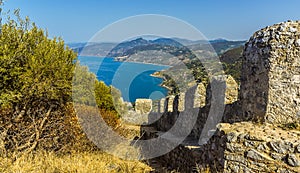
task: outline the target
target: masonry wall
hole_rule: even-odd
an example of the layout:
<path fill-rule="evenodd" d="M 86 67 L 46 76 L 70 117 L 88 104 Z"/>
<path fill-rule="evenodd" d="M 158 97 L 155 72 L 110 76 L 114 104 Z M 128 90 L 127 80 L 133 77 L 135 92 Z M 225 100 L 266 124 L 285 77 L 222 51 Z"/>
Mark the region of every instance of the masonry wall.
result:
<path fill-rule="evenodd" d="M 243 58 L 242 76 L 240 98 L 242 102 L 243 116 L 251 120 L 276 124 L 283 124 L 295 122 L 299 120 L 300 112 L 300 61 L 300 25 L 299 21 L 295 22 L 290 21 L 267 27 L 255 33 L 250 39 L 245 48 Z"/>
<path fill-rule="evenodd" d="M 198 145 L 199 139 L 207 119 L 212 119 L 215 117 L 208 117 L 210 109 L 211 103 L 214 98 L 209 88 L 206 91 L 204 96 L 203 91 L 195 93 L 195 88 L 189 93 L 174 97 L 171 102 L 167 98 L 163 103 L 164 112 L 160 120 L 156 122 L 153 126 L 156 130 L 164 132 L 169 130 L 177 120 L 178 116 L 187 109 L 197 110 L 198 118 L 190 136 L 180 145 L 169 153 L 162 156 L 156 159 L 165 167 L 183 172 L 204 171 L 209 168 L 211 172 L 240 173 L 261 172 L 296 173 L 300 172 L 300 133 L 299 129 L 291 129 L 283 128 L 285 125 L 291 123 L 291 125 L 299 123 L 300 111 L 300 23 L 291 21 L 264 28 L 253 35 L 246 45 L 243 56 L 242 80 L 238 100 L 236 92 L 238 87 L 235 87 L 231 79 L 227 77 L 224 101 L 225 105 L 223 118 L 214 131 L 209 131 L 214 133 L 204 145 Z M 158 137 L 156 132 L 146 134 L 150 137 Z M 204 104 L 194 102 L 206 100 Z M 203 97 L 195 99 L 190 97 L 193 95 L 197 97 Z M 200 107 L 192 107 L 188 105 L 197 105 Z M 182 96 L 184 96 L 184 105 L 182 102 Z M 172 108 L 168 104 L 172 103 Z"/>
<path fill-rule="evenodd" d="M 171 152 L 156 159 L 159 162 L 166 168 L 177 170 L 181 172 L 204 171 L 208 169 L 212 172 L 244 173 L 261 172 L 280 172 L 296 173 L 300 172 L 300 139 L 299 141 L 300 132 L 283 130 L 279 128 L 275 128 L 271 125 L 256 125 L 250 122 L 240 122 L 242 123 L 228 124 L 220 124 L 216 132 L 206 145 L 196 147 L 194 146 L 189 146 L 188 143 L 180 145 Z"/>

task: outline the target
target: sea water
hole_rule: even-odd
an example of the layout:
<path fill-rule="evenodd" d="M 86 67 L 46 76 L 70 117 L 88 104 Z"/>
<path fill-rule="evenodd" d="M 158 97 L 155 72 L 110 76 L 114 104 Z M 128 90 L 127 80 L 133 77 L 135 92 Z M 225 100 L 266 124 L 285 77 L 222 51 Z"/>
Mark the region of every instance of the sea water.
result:
<path fill-rule="evenodd" d="M 163 70 L 169 68 L 169 66 L 129 62 L 124 62 L 116 61 L 112 58 L 107 57 L 103 58 L 99 57 L 95 57 L 79 56 L 78 59 L 81 65 L 88 66 L 90 71 L 97 76 L 98 80 L 103 81 L 107 85 L 111 85 L 120 90 L 125 101 L 134 102 L 138 98 L 145 98 L 154 100 L 158 100 L 165 97 L 167 94 L 168 90 L 160 85 L 164 79 L 151 76 L 154 72 Z"/>

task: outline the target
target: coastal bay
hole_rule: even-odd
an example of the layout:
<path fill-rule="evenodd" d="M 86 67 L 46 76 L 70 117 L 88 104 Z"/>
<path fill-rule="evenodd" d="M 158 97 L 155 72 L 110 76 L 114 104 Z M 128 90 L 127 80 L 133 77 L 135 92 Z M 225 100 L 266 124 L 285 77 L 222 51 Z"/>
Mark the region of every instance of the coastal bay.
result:
<path fill-rule="evenodd" d="M 115 87 L 121 91 L 124 101 L 133 102 L 138 98 L 149 98 L 153 100 L 158 100 L 166 96 L 168 92 L 168 89 L 162 86 L 163 78 L 152 75 L 156 72 L 169 68 L 169 66 L 146 63 L 128 62 L 115 61 L 114 58 L 106 57 L 79 56 L 78 59 L 81 65 L 88 66 L 89 70 L 96 75 L 97 79 L 103 81 L 107 85 L 111 85 Z"/>

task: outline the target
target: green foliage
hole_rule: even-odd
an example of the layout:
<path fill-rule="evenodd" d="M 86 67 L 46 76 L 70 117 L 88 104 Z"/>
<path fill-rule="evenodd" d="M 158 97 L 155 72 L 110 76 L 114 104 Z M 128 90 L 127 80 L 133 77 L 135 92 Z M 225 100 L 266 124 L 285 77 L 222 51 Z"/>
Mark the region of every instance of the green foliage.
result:
<path fill-rule="evenodd" d="M 97 80 L 95 75 L 90 72 L 89 71 L 87 67 L 79 65 L 79 62 L 77 62 L 73 80 L 73 100 L 75 103 L 82 104 L 90 106 L 95 106 L 97 105 L 100 110 L 113 111 L 117 117 L 121 116 L 116 113 L 123 114 L 126 112 L 126 107 L 122 99 L 121 98 L 121 92 L 117 89 L 112 86 L 107 86 L 103 81 L 99 81 Z"/>
<path fill-rule="evenodd" d="M 96 81 L 95 84 L 95 93 L 96 103 L 99 108 L 100 109 L 110 111 L 114 111 L 118 112 L 117 115 L 119 117 L 127 112 L 127 108 L 125 104 L 121 98 L 121 92 L 117 89 L 112 86 L 106 86 L 104 82 L 100 81 Z"/>
<path fill-rule="evenodd" d="M 49 101 L 54 100 L 60 103 L 62 103 L 70 100 L 71 92 L 71 84 L 74 66 L 74 61 L 76 58 L 76 54 L 70 49 L 65 47 L 64 42 L 59 38 L 49 39 L 46 33 L 35 25 L 30 23 L 28 18 L 25 20 L 21 20 L 20 17 L 18 22 L 11 20 L 2 26 L 2 32 L 0 36 L 0 88 L 0 106 L 11 105 L 23 101 L 29 102 L 36 98 Z"/>
<path fill-rule="evenodd" d="M 104 82 L 100 81 L 96 81 L 95 84 L 95 96 L 97 105 L 100 109 L 113 110 L 114 110 L 114 106 L 113 99 L 111 92 L 111 88 L 113 87 L 109 87 L 104 84 Z"/>
<path fill-rule="evenodd" d="M 94 74 L 90 73 L 88 67 L 84 66 L 80 66 L 79 61 L 78 63 L 77 61 L 76 66 L 74 73 L 72 91 L 73 89 L 72 98 L 74 103 L 92 106 L 94 106 L 96 105 L 95 98 L 94 86 L 96 81 L 96 77 Z"/>
<path fill-rule="evenodd" d="M 0 128 L 2 139 L 5 144 L 5 151 L 10 151 L 24 153 L 40 148 L 58 151 L 79 141 L 83 140 L 87 140 L 78 123 L 78 120 L 71 104 L 72 98 L 74 98 L 75 103 L 80 103 L 87 107 L 86 105 L 97 105 L 101 110 L 106 121 L 111 125 L 117 126 L 119 116 L 114 108 L 122 109 L 124 104 L 120 98 L 120 92 L 111 86 L 107 86 L 102 82 L 97 81 L 95 75 L 89 72 L 87 67 L 80 66 L 75 53 L 65 45 L 62 39 L 58 38 L 49 39 L 47 33 L 37 27 L 34 23 L 30 23 L 28 17 L 24 20 L 20 18 L 19 11 L 14 12 L 18 21 L 10 20 L 6 23 L 2 25 L 2 31 L 0 35 Z"/>
<path fill-rule="evenodd" d="M 241 72 L 242 64 L 242 57 L 241 59 L 244 46 L 239 47 L 234 49 L 232 49 L 230 50 L 221 55 L 220 58 L 221 62 L 222 62 L 225 73 L 232 76 L 237 82 L 238 83 L 240 83 Z"/>

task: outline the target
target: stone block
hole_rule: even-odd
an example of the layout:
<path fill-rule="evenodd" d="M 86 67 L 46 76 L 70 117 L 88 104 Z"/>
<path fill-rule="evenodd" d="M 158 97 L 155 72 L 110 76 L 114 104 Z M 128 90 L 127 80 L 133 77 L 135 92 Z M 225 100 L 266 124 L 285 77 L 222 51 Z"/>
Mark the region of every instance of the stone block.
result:
<path fill-rule="evenodd" d="M 136 99 L 135 106 L 135 111 L 139 114 L 149 114 L 151 112 L 152 108 L 152 100 L 150 99 Z"/>

